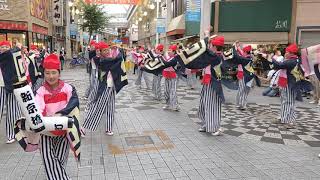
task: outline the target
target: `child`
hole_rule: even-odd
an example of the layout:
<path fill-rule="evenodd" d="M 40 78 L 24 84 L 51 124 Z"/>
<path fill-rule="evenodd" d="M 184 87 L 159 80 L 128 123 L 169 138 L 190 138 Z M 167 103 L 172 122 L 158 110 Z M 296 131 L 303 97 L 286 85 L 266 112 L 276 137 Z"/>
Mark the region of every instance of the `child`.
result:
<path fill-rule="evenodd" d="M 43 85 L 38 89 L 35 99 L 39 107 L 39 111 L 45 116 L 64 116 L 69 114 L 75 107 L 79 106 L 79 100 L 75 88 L 61 80 L 60 79 L 61 63 L 57 55 L 51 54 L 44 59 L 43 63 L 44 73 L 44 77 L 45 81 Z M 40 151 L 41 155 L 44 165 L 47 177 L 47 179 L 52 180 L 65 180 L 70 179 L 66 171 L 66 166 L 69 153 L 70 149 L 68 140 L 66 136 L 66 132 L 61 130 L 51 132 L 58 136 L 52 137 L 54 136 L 41 135 L 40 142 Z"/>

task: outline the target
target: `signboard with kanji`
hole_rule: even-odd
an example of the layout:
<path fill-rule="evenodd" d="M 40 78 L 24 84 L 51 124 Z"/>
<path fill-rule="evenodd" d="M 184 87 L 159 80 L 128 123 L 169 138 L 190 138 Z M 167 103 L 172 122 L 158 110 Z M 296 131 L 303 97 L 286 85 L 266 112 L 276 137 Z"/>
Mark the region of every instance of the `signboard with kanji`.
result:
<path fill-rule="evenodd" d="M 53 25 L 58 26 L 63 26 L 63 0 L 53 0 L 52 3 L 53 1 L 52 9 L 53 21 Z"/>

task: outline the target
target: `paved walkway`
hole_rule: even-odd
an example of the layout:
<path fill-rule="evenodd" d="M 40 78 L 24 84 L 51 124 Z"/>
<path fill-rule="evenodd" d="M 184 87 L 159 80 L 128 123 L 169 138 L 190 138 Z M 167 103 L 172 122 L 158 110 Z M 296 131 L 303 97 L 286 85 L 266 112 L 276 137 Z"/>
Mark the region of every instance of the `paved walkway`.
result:
<path fill-rule="evenodd" d="M 116 116 L 115 133 L 112 137 L 105 135 L 105 123 L 100 124 L 100 128 L 95 132 L 88 132 L 82 143 L 82 155 L 81 163 L 76 163 L 71 153 L 70 155 L 67 169 L 72 179 L 94 180 L 131 179 L 141 180 L 146 179 L 206 179 L 210 180 L 219 179 L 320 179 L 320 161 L 317 156 L 320 151 L 319 109 L 306 103 L 298 103 L 300 113 L 297 130 L 285 131 L 281 126 L 268 123 L 278 115 L 279 100 L 275 98 L 269 98 L 260 96 L 262 89 L 258 88 L 254 89 L 249 100 L 248 110 L 243 112 L 236 110 L 233 104 L 236 92 L 225 90 L 227 102 L 223 107 L 223 125 L 226 130 L 225 135 L 217 137 L 198 132 L 198 120 L 195 115 L 198 104 L 200 87 L 195 90 L 187 90 L 182 81 L 179 90 L 179 102 L 182 108 L 180 112 L 166 111 L 162 110 L 163 103 L 152 100 L 151 93 L 144 88 L 140 90 L 133 85 L 133 76 L 131 76 L 129 84 L 116 98 Z M 4 135 L 4 121 L 2 121 L 0 132 L 0 179 L 8 179 L 12 180 L 19 179 L 45 179 L 44 171 L 40 159 L 39 152 L 31 153 L 26 153 L 16 144 L 6 145 Z M 80 97 L 83 96 L 88 80 L 84 69 L 76 69 L 63 71 L 63 79 L 76 86 Z M 85 108 L 85 101 L 81 101 L 81 110 Z"/>

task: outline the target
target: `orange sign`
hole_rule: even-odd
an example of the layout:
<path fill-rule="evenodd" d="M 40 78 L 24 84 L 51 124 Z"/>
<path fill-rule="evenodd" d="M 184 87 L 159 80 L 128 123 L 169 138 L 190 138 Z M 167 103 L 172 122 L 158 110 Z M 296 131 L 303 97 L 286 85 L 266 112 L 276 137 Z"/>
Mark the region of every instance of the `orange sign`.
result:
<path fill-rule="evenodd" d="M 102 4 L 132 4 L 136 5 L 140 3 L 140 0 L 85 0 L 86 3 Z"/>

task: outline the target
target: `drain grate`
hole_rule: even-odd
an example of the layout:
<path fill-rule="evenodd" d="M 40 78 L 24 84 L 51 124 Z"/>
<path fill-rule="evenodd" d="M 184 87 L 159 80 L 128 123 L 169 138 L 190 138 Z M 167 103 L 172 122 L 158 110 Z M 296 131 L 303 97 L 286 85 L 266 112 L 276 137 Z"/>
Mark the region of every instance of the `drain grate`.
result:
<path fill-rule="evenodd" d="M 151 137 L 149 136 L 136 136 L 132 137 L 125 137 L 125 140 L 128 146 L 146 145 L 147 144 L 154 144 L 154 143 Z"/>

